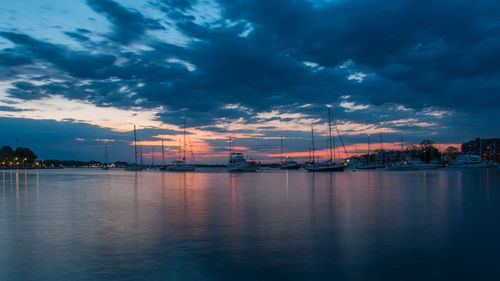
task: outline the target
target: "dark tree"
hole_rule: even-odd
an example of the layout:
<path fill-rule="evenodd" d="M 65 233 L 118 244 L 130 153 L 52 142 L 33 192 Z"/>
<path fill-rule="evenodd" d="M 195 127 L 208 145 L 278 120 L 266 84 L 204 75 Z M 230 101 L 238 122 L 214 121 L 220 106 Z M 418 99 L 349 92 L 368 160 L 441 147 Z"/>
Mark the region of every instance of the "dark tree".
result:
<path fill-rule="evenodd" d="M 36 162 L 37 158 L 37 156 L 31 149 L 23 147 L 18 147 L 15 151 L 15 157 L 17 157 L 17 162 L 21 163 L 22 164 L 33 164 Z"/>
<path fill-rule="evenodd" d="M 432 141 L 428 140 L 422 140 L 420 144 L 420 150 L 419 148 L 420 159 L 425 162 L 427 163 L 431 161 L 436 159 L 440 159 L 441 155 L 441 154 L 438 149 L 434 146 Z"/>
<path fill-rule="evenodd" d="M 5 165 L 9 164 L 9 163 L 14 161 L 15 155 L 15 154 L 11 147 L 9 146 L 2 146 L 0 150 L 0 162 L 1 162 Z"/>

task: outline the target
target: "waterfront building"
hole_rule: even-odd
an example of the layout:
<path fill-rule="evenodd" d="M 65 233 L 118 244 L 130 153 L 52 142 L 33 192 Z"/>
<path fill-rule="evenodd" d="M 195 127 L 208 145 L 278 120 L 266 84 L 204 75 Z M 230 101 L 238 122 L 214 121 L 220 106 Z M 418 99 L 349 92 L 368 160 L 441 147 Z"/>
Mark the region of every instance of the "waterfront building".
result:
<path fill-rule="evenodd" d="M 477 139 L 466 142 L 462 144 L 462 151 L 463 153 L 480 155 L 482 160 L 493 162 L 500 162 L 500 138 L 495 138 L 485 139 L 475 138 Z"/>

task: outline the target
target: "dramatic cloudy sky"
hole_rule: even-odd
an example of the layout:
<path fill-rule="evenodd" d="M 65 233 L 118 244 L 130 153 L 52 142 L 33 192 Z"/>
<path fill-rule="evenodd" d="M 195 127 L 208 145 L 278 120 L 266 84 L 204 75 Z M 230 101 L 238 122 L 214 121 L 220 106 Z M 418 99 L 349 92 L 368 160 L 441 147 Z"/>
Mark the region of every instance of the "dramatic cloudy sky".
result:
<path fill-rule="evenodd" d="M 285 150 L 292 155 L 307 154 L 310 144 L 310 127 L 312 123 L 317 134 L 316 145 L 319 149 L 326 148 L 327 106 L 331 108 L 349 153 L 365 151 L 369 134 L 373 149 L 380 147 L 380 137 L 385 148 L 397 147 L 402 136 L 406 146 L 428 138 L 445 146 L 478 137 L 499 137 L 500 74 L 500 5 L 497 0 L 316 0 L 165 0 L 161 1 L 63 0 L 15 0 L 0 3 L 0 145 L 14 145 L 17 137 L 21 146 L 32 147 L 41 158 L 102 160 L 105 140 L 109 145 L 111 160 L 132 160 L 132 127 L 136 124 L 146 159 L 150 160 L 152 149 L 159 157 L 162 138 L 169 162 L 172 157 L 186 116 L 190 143 L 199 161 L 220 162 L 225 160 L 227 137 L 236 136 L 236 146 L 257 159 L 267 159 L 279 153 L 280 137 L 284 136 Z"/>

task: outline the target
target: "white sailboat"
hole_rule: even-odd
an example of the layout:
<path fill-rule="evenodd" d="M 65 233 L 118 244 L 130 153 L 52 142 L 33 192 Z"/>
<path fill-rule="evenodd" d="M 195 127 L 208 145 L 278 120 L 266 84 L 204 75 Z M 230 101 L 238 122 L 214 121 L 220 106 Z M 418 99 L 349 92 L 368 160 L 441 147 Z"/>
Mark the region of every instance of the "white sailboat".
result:
<path fill-rule="evenodd" d="M 281 144 L 280 148 L 281 158 L 280 169 L 285 170 L 293 170 L 300 169 L 301 165 L 302 164 L 300 164 L 292 159 L 293 158 L 285 157 L 284 154 L 283 141 L 283 137 L 281 137 Z"/>
<path fill-rule="evenodd" d="M 183 151 L 183 155 L 182 159 L 180 158 L 181 154 L 181 146 L 179 142 L 179 159 L 174 160 L 171 165 L 169 165 L 163 170 L 172 171 L 176 171 L 180 172 L 185 171 L 194 171 L 196 170 L 196 166 L 192 164 L 188 164 L 186 161 L 187 144 L 186 139 L 186 118 L 184 118 L 184 129 L 183 134 L 184 142 L 184 146 L 182 150 Z"/>
<path fill-rule="evenodd" d="M 136 127 L 134 124 L 134 153 L 135 161 L 134 165 L 130 165 L 125 168 L 126 171 L 142 171 L 142 165 L 140 166 L 138 165 L 137 158 L 137 140 Z M 141 158 L 142 156 L 142 150 L 141 152 Z"/>
<path fill-rule="evenodd" d="M 336 163 L 334 154 L 335 150 L 334 143 L 332 138 L 331 123 L 331 110 L 332 109 L 328 108 L 328 114 L 329 136 L 329 141 L 330 159 L 322 162 L 315 162 L 314 155 L 314 133 L 312 128 L 311 134 L 312 132 L 312 137 L 313 149 L 312 147 L 313 159 L 311 163 L 304 168 L 311 172 L 341 172 L 345 170 L 346 166 L 342 163 Z"/>

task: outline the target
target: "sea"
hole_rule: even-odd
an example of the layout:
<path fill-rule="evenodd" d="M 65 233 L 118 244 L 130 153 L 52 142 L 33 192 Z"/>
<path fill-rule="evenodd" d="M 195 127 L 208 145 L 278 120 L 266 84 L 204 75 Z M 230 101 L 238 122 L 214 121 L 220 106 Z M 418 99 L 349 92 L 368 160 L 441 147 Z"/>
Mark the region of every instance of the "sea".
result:
<path fill-rule="evenodd" d="M 209 169 L 192 172 L 131 171 L 90 169 L 62 169 L 58 170 L 2 170 L 0 176 L 0 280 L 66 281 L 71 280 L 398 280 L 500 280 L 500 169 L 404 171 L 367 170 L 338 173 L 316 173 L 270 169 L 257 173 L 228 173 L 223 170 Z"/>

